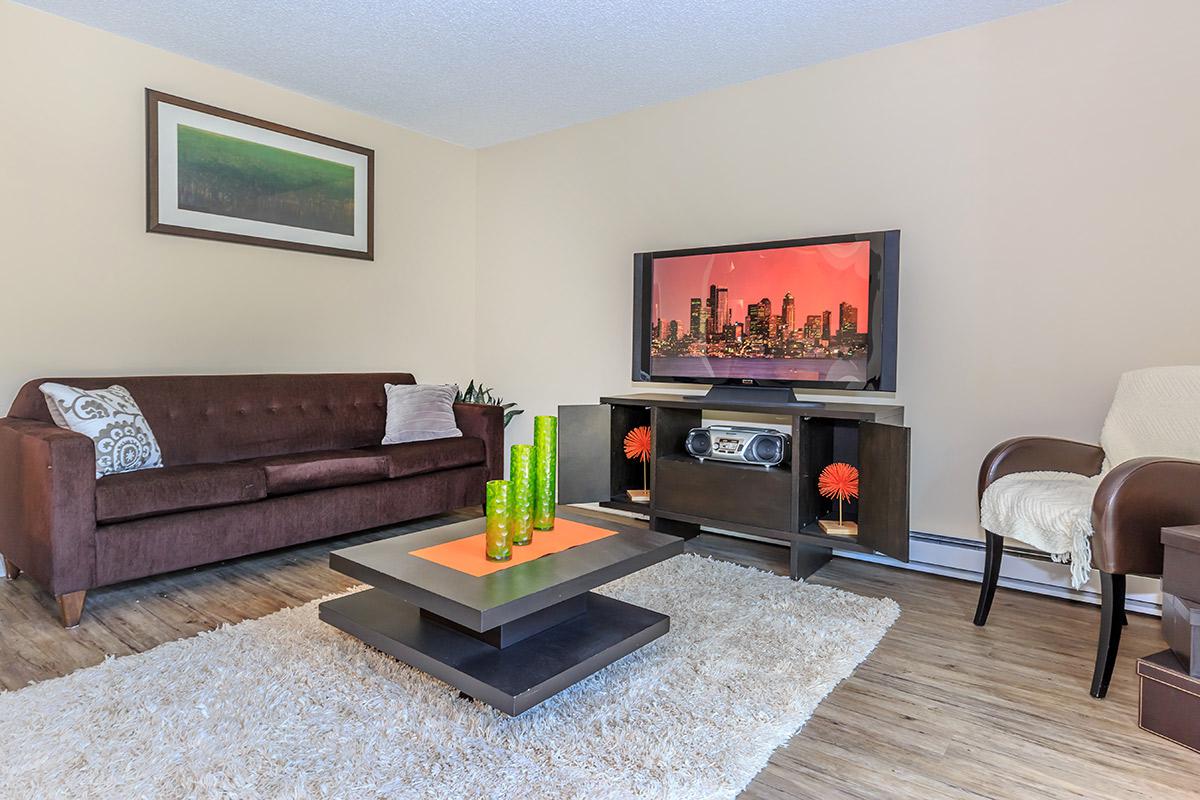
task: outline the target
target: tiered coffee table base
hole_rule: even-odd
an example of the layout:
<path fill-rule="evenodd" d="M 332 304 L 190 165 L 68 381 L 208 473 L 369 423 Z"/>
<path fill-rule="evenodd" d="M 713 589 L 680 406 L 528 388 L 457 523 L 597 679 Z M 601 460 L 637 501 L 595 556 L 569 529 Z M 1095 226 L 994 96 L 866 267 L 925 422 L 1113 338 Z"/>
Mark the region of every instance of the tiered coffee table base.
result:
<path fill-rule="evenodd" d="M 669 631 L 669 616 L 591 592 L 497 627 L 478 633 L 404 601 L 381 589 L 370 589 L 320 604 L 320 618 L 371 646 L 445 682 L 466 694 L 511 715 L 518 715 Z"/>

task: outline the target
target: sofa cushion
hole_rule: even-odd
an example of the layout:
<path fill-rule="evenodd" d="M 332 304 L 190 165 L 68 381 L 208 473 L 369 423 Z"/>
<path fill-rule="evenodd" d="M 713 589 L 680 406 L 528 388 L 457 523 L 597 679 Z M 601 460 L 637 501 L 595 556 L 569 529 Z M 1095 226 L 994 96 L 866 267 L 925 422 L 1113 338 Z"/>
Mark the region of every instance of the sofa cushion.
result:
<path fill-rule="evenodd" d="M 139 406 L 126 388 L 115 384 L 104 389 L 86 390 L 47 381 L 39 386 L 46 399 L 48 412 L 58 426 L 89 436 L 94 441 L 96 460 L 96 477 L 151 468 L 161 468 L 163 464 L 159 445 Z"/>
<path fill-rule="evenodd" d="M 330 450 L 291 454 L 253 459 L 241 463 L 257 466 L 265 471 L 267 495 L 277 495 L 351 485 L 386 479 L 390 476 L 387 457 L 358 450 Z"/>
<path fill-rule="evenodd" d="M 429 385 L 385 384 L 387 402 L 385 432 L 381 444 L 385 445 L 462 436 L 462 431 L 457 427 L 454 406 L 458 386 L 450 385 Z"/>
<path fill-rule="evenodd" d="M 96 518 L 98 523 L 109 523 L 181 511 L 216 507 L 260 500 L 267 496 L 266 480 L 263 470 L 253 466 L 240 464 L 199 464 L 164 468 L 109 475 L 96 481 Z"/>
<path fill-rule="evenodd" d="M 452 437 L 446 438 L 361 448 L 363 452 L 385 456 L 389 464 L 388 477 L 393 479 L 423 474 L 436 471 L 486 463 L 486 450 L 483 440 L 473 437 Z"/>

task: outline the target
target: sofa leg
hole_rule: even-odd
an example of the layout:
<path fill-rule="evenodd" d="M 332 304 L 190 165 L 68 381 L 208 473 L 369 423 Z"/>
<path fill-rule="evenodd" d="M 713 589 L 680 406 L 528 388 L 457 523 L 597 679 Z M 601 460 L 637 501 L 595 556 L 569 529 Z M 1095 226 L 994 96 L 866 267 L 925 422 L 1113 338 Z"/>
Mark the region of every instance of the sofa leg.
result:
<path fill-rule="evenodd" d="M 5 577 L 10 580 L 14 580 L 19 577 L 21 571 L 19 567 L 8 559 L 1 556 L 5 567 Z"/>
<path fill-rule="evenodd" d="M 63 626 L 71 629 L 79 624 L 86 599 L 86 590 L 79 591 L 56 596 L 60 608 Z"/>
<path fill-rule="evenodd" d="M 979 599 L 974 619 L 975 626 L 985 626 L 997 587 L 1003 557 L 1004 537 L 989 531 L 986 534 L 986 554 Z"/>
<path fill-rule="evenodd" d="M 1090 694 L 1096 698 L 1102 698 L 1106 695 L 1114 669 L 1122 631 L 1122 623 L 1126 592 L 1126 576 L 1122 574 L 1101 573 L 1102 599 L 1102 612 L 1094 673 Z"/>

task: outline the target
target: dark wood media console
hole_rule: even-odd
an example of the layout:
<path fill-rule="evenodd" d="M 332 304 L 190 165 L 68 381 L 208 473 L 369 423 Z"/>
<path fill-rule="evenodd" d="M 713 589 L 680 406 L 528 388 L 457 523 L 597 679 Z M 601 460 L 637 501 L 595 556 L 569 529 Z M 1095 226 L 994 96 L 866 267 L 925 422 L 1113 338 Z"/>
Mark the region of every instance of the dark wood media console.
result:
<path fill-rule="evenodd" d="M 559 503 L 597 502 L 606 507 L 647 514 L 654 530 L 686 537 L 697 535 L 702 525 L 789 542 L 791 549 L 791 575 L 794 580 L 810 575 L 830 559 L 833 549 L 882 553 L 902 561 L 909 560 L 909 464 L 910 430 L 903 426 L 902 406 L 842 403 L 802 404 L 763 402 L 740 402 L 670 394 L 639 394 L 601 398 L 599 405 L 559 407 Z M 688 454 L 683 444 L 690 429 L 704 425 L 704 416 L 717 417 L 731 413 L 789 418 L 792 438 L 791 462 L 772 468 L 711 460 L 701 462 Z M 818 496 L 816 479 L 823 468 L 836 460 L 852 464 L 860 470 L 860 498 L 844 506 L 844 518 L 858 522 L 858 536 L 833 536 L 823 533 L 817 520 L 837 517 L 836 503 Z M 649 505 L 627 500 L 626 490 L 642 487 L 642 466 L 624 457 L 623 440 L 627 432 L 638 425 L 652 426 L 654 450 L 648 468 L 651 496 Z"/>

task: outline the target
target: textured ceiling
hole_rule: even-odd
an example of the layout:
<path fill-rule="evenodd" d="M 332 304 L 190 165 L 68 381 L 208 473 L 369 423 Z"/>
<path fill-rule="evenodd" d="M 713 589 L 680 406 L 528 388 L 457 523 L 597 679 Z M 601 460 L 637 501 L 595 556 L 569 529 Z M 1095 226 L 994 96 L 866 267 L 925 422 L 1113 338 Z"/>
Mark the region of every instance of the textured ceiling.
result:
<path fill-rule="evenodd" d="M 445 140 L 477 148 L 835 58 L 926 36 L 1051 4 L 1054 0 L 645 0 L 117 0 L 22 0 L 25 4 L 399 124 Z"/>

